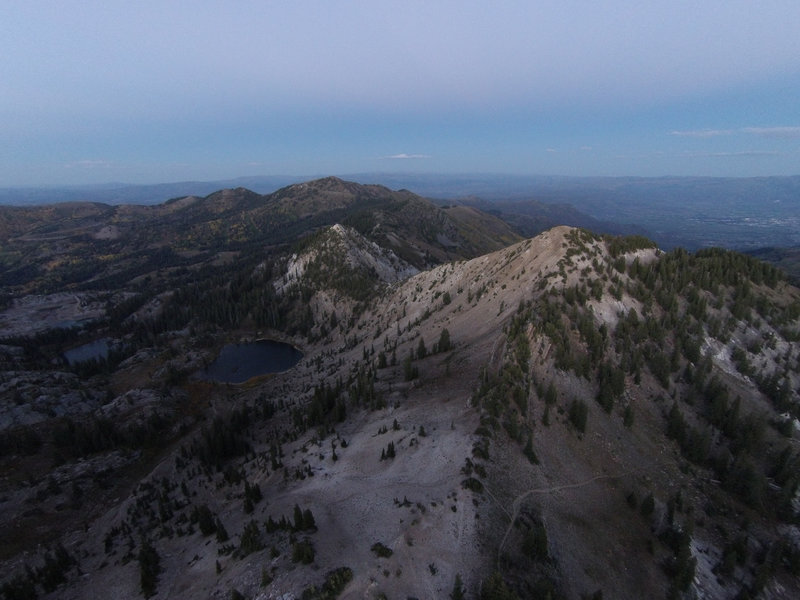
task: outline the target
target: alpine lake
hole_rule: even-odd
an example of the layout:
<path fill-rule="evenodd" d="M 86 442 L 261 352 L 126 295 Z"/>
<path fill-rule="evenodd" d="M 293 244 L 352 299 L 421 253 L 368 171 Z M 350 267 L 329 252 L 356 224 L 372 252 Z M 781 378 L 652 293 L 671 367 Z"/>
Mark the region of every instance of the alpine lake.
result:
<path fill-rule="evenodd" d="M 254 377 L 286 371 L 296 365 L 303 358 L 303 353 L 292 345 L 282 342 L 271 340 L 259 340 L 252 342 L 225 345 L 215 360 L 205 369 L 195 375 L 200 379 L 213 381 L 221 383 L 242 383 Z"/>

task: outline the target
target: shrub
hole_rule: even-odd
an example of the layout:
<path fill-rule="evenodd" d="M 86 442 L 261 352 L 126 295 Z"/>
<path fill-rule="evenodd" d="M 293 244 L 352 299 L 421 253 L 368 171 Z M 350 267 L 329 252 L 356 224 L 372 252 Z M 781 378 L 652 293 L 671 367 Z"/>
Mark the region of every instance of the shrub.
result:
<path fill-rule="evenodd" d="M 544 525 L 540 523 L 536 523 L 525 533 L 522 544 L 522 553 L 533 560 L 544 561 L 548 559 L 548 539 Z"/>
<path fill-rule="evenodd" d="M 473 477 L 470 477 L 461 482 L 463 487 L 477 493 L 483 492 L 483 484 L 477 479 Z"/>
<path fill-rule="evenodd" d="M 588 413 L 588 407 L 585 402 L 579 399 L 574 399 L 570 405 L 568 414 L 570 422 L 571 422 L 579 432 L 584 433 L 586 428 Z"/>
<path fill-rule="evenodd" d="M 245 527 L 241 535 L 239 550 L 242 556 L 246 556 L 251 553 L 261 550 L 264 546 L 261 540 L 261 534 L 258 525 L 255 521 L 251 520 Z"/>
<path fill-rule="evenodd" d="M 384 545 L 380 542 L 377 542 L 371 546 L 371 551 L 375 553 L 377 557 L 383 558 L 387 558 L 393 555 L 393 551 Z"/>
<path fill-rule="evenodd" d="M 465 593 L 462 580 L 460 574 L 457 573 L 455 579 L 452 592 L 451 591 L 450 596 L 451 600 L 464 600 L 465 596 Z"/>
<path fill-rule="evenodd" d="M 512 590 L 508 586 L 499 572 L 495 571 L 490 577 L 483 581 L 481 585 L 480 600 L 519 600 L 519 596 Z"/>
<path fill-rule="evenodd" d="M 209 536 L 217 530 L 213 514 L 210 510 L 207 505 L 204 504 L 194 508 L 192 515 L 191 521 L 194 522 L 196 521 L 203 536 Z"/>
<path fill-rule="evenodd" d="M 352 570 L 348 567 L 340 567 L 327 573 L 325 581 L 320 589 L 315 586 L 310 586 L 305 589 L 301 595 L 302 600 L 332 600 L 338 597 L 347 585 L 352 579 L 353 575 Z"/>
<path fill-rule="evenodd" d="M 303 540 L 294 543 L 292 547 L 292 556 L 291 558 L 292 562 L 299 562 L 303 564 L 310 564 L 314 561 L 315 555 L 315 551 L 312 543 L 308 540 Z"/>
<path fill-rule="evenodd" d="M 539 464 L 538 458 L 533 448 L 532 441 L 532 436 L 529 436 L 526 444 L 523 450 L 523 452 L 526 457 L 531 464 L 535 465 Z"/>
<path fill-rule="evenodd" d="M 419 371 L 417 367 L 412 363 L 412 358 L 410 354 L 404 361 L 404 377 L 405 381 L 411 381 L 419 377 Z"/>

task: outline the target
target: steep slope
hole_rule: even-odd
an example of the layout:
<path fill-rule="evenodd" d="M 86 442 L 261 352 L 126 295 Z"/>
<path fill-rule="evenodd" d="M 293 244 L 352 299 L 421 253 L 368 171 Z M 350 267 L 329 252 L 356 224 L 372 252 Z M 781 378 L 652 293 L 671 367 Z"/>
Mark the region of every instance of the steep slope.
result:
<path fill-rule="evenodd" d="M 233 387 L 179 378 L 180 372 L 212 355 L 200 342 L 212 332 L 190 301 L 200 287 L 174 297 L 192 309 L 178 327 L 152 332 L 153 351 L 132 357 L 112 378 L 118 387 L 133 379 L 147 391 L 121 394 L 98 407 L 104 419 L 52 424 L 54 429 L 88 445 L 90 451 L 36 486 L 10 480 L 3 490 L 5 523 L 61 520 L 74 525 L 37 555 L 10 554 L 4 564 L 9 593 L 23 593 L 27 584 L 52 598 L 141 597 L 141 589 L 169 598 L 232 597 L 234 590 L 249 598 L 342 597 L 445 598 L 462 583 L 467 597 L 550 598 L 613 597 L 797 597 L 800 556 L 797 525 L 800 293 L 774 269 L 733 252 L 662 253 L 644 238 L 603 238 L 565 226 L 478 258 L 447 263 L 414 275 L 398 256 L 341 225 L 307 238 L 283 270 L 261 265 L 229 280 L 225 295 L 280 312 L 287 301 L 310 322 L 293 337 L 306 356 L 293 370 Z M 147 473 L 115 498 L 105 497 L 73 518 L 95 479 L 114 490 L 125 489 L 101 469 L 128 461 Z M 166 438 L 171 444 L 145 446 L 158 460 L 137 462 L 135 436 Z M 353 298 L 349 284 L 369 274 L 385 283 Z M 212 307 L 227 320 L 241 306 L 232 300 Z M 55 443 L 46 442 L 24 461 L 42 460 Z M 6 446 L 24 447 L 26 430 L 17 430 Z M 116 432 L 118 446 L 104 445 L 103 429 Z M 256 336 L 243 319 L 235 338 Z M 128 430 L 112 423 L 125 423 L 130 414 L 142 415 Z"/>
<path fill-rule="evenodd" d="M 285 275 L 279 287 L 284 288 L 295 282 L 314 292 L 329 289 L 337 289 L 356 299 L 368 298 L 378 285 L 395 283 L 419 272 L 416 268 L 397 257 L 393 252 L 367 240 L 353 229 L 336 224 L 305 240 L 299 254 L 293 254 L 288 262 Z"/>
<path fill-rule="evenodd" d="M 708 250 L 692 257 L 681 251 L 663 255 L 638 238 L 608 243 L 586 233 L 559 227 L 536 239 L 472 261 L 442 266 L 408 280 L 357 323 L 356 329 L 369 331 L 362 354 L 369 358 L 377 347 L 377 363 L 398 362 L 393 375 L 413 382 L 403 395 L 427 404 L 461 392 L 465 373 L 480 379 L 480 388 L 473 398 L 482 407 L 480 433 L 463 473 L 486 470 L 482 541 L 494 540 L 498 570 L 525 598 L 550 590 L 572 598 L 602 590 L 612 597 L 673 596 L 693 587 L 696 593 L 720 598 L 764 592 L 770 577 L 776 577 L 768 589 L 773 598 L 795 595 L 798 552 L 795 529 L 798 456 L 790 443 L 797 437 L 798 335 L 800 296 L 774 269 L 732 253 Z M 732 567 L 730 561 L 743 527 L 748 540 Z M 448 349 L 443 357 L 438 346 L 446 328 Z M 453 576 L 459 565 L 447 565 Z"/>
<path fill-rule="evenodd" d="M 486 259 L 479 278 L 468 266 L 453 279 L 436 269 L 416 289 L 424 304 L 404 306 L 411 321 L 425 318 L 434 295 L 447 293 L 458 311 L 458 299 L 478 297 L 477 315 L 442 317 L 454 340 L 464 339 L 470 348 L 481 348 L 481 333 L 502 323 L 503 310 L 517 315 L 505 322 L 506 341 L 495 338 L 478 398 L 484 408 L 483 420 L 490 439 L 507 436 L 526 446 L 530 468 L 498 443 L 494 485 L 493 495 L 511 516 L 528 518 L 515 525 L 533 535 L 545 525 L 550 538 L 549 556 L 558 559 L 562 578 L 541 566 L 541 579 L 530 581 L 531 561 L 510 551 L 515 537 L 525 551 L 526 536 L 509 527 L 498 549 L 499 570 L 526 595 L 552 584 L 571 598 L 600 588 L 613 597 L 657 596 L 680 592 L 693 581 L 696 592 L 722 598 L 763 591 L 764 553 L 770 548 L 789 564 L 798 557 L 791 527 L 775 529 L 775 521 L 794 522 L 797 475 L 791 472 L 798 459 L 786 437 L 796 437 L 798 290 L 782 285 L 776 271 L 736 255 L 714 251 L 691 258 L 681 251 L 661 257 L 648 248 L 629 253 L 574 231 L 554 240 L 556 251 L 551 262 L 513 261 L 520 246 L 503 251 L 507 264 Z M 726 565 L 738 537 L 728 532 L 746 529 L 749 548 L 739 551 L 741 567 Z M 780 582 L 771 587 L 775 597 L 791 597 L 793 592 L 779 592 L 793 571 L 773 566 Z M 635 506 L 645 497 L 643 523 L 622 499 Z M 642 548 L 654 545 L 654 559 L 643 560 Z M 538 245 L 535 261 L 548 254 Z"/>

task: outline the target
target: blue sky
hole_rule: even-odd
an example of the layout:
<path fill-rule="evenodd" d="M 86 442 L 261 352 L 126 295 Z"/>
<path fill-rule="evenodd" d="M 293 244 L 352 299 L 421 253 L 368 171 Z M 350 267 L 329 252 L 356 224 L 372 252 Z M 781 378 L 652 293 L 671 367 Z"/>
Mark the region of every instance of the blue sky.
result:
<path fill-rule="evenodd" d="M 275 174 L 320 175 L 378 171 L 584 175 L 686 175 L 743 176 L 800 174 L 800 2 L 727 0 L 502 2 L 297 0 L 289 1 L 29 1 L 0 4 L 0 186 L 121 182 L 143 183 Z"/>

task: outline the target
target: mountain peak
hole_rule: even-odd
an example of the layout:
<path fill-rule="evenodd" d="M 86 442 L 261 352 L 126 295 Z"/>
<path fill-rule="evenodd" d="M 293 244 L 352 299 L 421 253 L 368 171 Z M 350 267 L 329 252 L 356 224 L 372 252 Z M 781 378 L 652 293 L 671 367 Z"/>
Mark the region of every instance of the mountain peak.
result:
<path fill-rule="evenodd" d="M 404 280 L 420 271 L 400 258 L 390 249 L 384 248 L 369 240 L 352 228 L 337 223 L 306 240 L 304 249 L 298 254 L 293 255 L 288 263 L 286 281 L 279 287 L 285 292 L 293 283 L 316 291 L 335 290 L 357 299 L 362 299 L 370 294 L 379 285 Z"/>
<path fill-rule="evenodd" d="M 333 192 L 345 192 L 353 194 L 375 187 L 382 187 L 380 186 L 371 186 L 344 180 L 334 176 L 330 176 L 322 178 L 308 181 L 301 183 L 293 184 L 279 190 L 275 193 L 290 192 L 297 194 Z"/>

